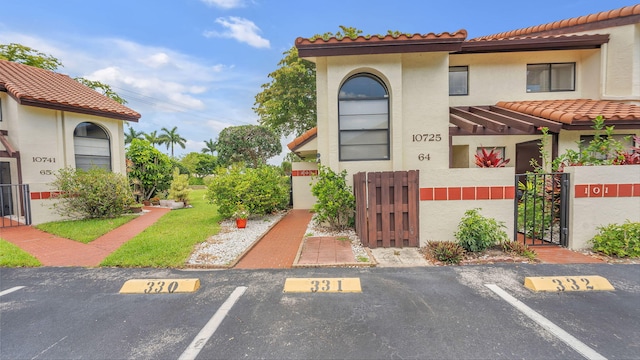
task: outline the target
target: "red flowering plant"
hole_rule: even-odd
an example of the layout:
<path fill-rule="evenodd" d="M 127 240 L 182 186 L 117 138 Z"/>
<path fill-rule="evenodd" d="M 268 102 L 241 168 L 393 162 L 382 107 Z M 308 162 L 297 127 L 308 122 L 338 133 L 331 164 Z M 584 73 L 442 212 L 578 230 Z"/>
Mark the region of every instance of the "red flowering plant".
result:
<path fill-rule="evenodd" d="M 505 167 L 510 161 L 510 159 L 505 159 L 507 160 L 501 158 L 499 153 L 497 152 L 495 147 L 488 153 L 485 148 L 481 148 L 481 154 L 475 154 L 475 160 L 476 166 L 483 168 L 490 168 Z"/>

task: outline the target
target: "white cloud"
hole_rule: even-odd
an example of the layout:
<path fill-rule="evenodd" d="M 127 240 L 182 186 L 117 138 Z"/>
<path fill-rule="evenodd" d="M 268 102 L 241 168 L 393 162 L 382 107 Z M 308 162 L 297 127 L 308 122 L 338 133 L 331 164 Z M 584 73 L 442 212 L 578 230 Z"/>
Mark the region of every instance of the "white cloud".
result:
<path fill-rule="evenodd" d="M 260 29 L 250 20 L 238 17 L 230 17 L 226 18 L 220 18 L 216 19 L 216 23 L 220 24 L 227 30 L 223 32 L 211 31 L 204 32 L 204 37 L 214 37 L 233 38 L 240 42 L 246 43 L 253 47 L 260 48 L 270 48 L 270 42 L 259 35 Z"/>
<path fill-rule="evenodd" d="M 222 8 L 227 9 L 235 8 L 244 6 L 244 1 L 242 0 L 200 0 L 204 3 L 210 6 L 214 6 Z"/>

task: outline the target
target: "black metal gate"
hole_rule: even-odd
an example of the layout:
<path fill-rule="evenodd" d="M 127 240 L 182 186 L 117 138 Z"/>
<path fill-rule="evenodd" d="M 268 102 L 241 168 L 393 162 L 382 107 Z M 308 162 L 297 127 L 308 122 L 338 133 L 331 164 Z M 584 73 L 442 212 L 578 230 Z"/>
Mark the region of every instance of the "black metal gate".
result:
<path fill-rule="evenodd" d="M 31 209 L 29 185 L 25 184 L 17 185 L 0 185 L 0 207 L 1 211 L 0 222 L 0 228 L 7 227 L 25 225 L 31 225 L 32 221 L 31 216 Z"/>
<path fill-rule="evenodd" d="M 516 174 L 515 179 L 515 186 L 517 190 L 514 202 L 514 240 L 524 242 L 527 246 L 560 245 L 564 247 L 568 245 L 569 180 L 569 173 L 528 173 L 526 174 Z"/>

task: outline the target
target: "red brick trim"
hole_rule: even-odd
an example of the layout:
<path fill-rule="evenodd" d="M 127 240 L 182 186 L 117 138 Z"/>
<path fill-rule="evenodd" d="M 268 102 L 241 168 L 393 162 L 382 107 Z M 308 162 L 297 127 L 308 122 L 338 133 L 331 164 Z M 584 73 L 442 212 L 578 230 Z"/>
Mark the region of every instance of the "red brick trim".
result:
<path fill-rule="evenodd" d="M 515 194 L 515 190 L 514 186 L 480 186 L 476 187 L 470 186 L 461 187 L 432 187 L 420 188 L 420 201 L 467 200 L 493 200 L 514 199 Z"/>
<path fill-rule="evenodd" d="M 318 174 L 318 170 L 292 170 L 291 176 L 317 176 Z"/>
<path fill-rule="evenodd" d="M 603 197 L 640 197 L 640 183 L 638 184 L 578 184 L 574 186 L 575 196 L 577 198 L 583 198 L 587 197 L 591 198 L 596 197 L 600 198 Z"/>

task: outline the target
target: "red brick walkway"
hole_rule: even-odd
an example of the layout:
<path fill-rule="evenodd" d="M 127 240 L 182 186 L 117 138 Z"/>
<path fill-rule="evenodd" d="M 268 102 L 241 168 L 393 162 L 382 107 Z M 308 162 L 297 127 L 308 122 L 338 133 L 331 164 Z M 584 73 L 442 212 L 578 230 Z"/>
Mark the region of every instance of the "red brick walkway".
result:
<path fill-rule="evenodd" d="M 312 215 L 308 210 L 292 210 L 281 220 L 259 241 L 257 245 L 242 258 L 235 267 L 241 269 L 291 268 L 304 235 Z"/>
<path fill-rule="evenodd" d="M 542 263 L 557 264 L 570 264 L 593 263 L 604 263 L 605 261 L 574 251 L 562 247 L 558 245 L 533 246 L 529 245 L 529 248 L 535 251 L 537 255 L 537 259 Z M 523 235 L 519 232 L 518 237 L 518 241 L 522 243 L 524 239 Z M 531 239 L 527 239 L 527 243 L 531 243 Z"/>
<path fill-rule="evenodd" d="M 303 250 L 297 264 L 302 265 L 342 264 L 351 264 L 356 262 L 352 249 L 350 240 L 341 240 L 334 237 L 309 237 L 305 239 Z"/>
<path fill-rule="evenodd" d="M 113 251 L 155 222 L 170 210 L 166 208 L 149 207 L 144 209 L 150 211 L 87 244 L 82 243 L 48 234 L 30 226 L 23 226 L 7 228 L 0 228 L 0 238 L 12 243 L 34 256 L 45 266 L 97 266 Z"/>

